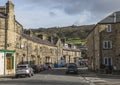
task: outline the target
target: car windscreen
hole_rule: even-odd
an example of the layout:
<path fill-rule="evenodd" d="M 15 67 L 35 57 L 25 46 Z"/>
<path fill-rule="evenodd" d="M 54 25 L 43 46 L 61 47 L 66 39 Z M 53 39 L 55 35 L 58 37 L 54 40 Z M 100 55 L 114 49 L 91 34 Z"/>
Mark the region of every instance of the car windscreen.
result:
<path fill-rule="evenodd" d="M 73 66 L 77 67 L 77 65 L 72 63 L 71 63 L 66 66 Z"/>
<path fill-rule="evenodd" d="M 72 66 L 68 66 L 68 68 L 76 68 L 76 66 L 70 65 Z"/>
<path fill-rule="evenodd" d="M 27 66 L 17 66 L 17 68 L 27 68 Z"/>

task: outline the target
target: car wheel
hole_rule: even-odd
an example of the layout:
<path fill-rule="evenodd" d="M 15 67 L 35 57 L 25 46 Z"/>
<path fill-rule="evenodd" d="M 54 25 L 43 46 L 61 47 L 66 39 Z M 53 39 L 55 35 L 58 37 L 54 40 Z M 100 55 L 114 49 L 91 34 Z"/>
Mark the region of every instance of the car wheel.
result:
<path fill-rule="evenodd" d="M 33 74 L 32 72 L 31 76 L 35 75 Z"/>
<path fill-rule="evenodd" d="M 67 74 L 70 72 L 66 71 L 66 75 Z"/>
<path fill-rule="evenodd" d="M 31 74 L 28 74 L 28 77 L 31 77 Z"/>
<path fill-rule="evenodd" d="M 20 75 L 15 75 L 16 78 L 20 77 L 18 76 Z"/>
<path fill-rule="evenodd" d="M 75 71 L 75 74 L 78 74 L 78 71 Z"/>

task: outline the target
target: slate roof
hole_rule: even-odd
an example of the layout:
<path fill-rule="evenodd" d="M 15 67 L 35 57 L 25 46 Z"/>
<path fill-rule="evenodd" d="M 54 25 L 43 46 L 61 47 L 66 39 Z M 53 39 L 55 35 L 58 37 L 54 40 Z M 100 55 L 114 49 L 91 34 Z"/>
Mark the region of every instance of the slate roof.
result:
<path fill-rule="evenodd" d="M 23 34 L 22 35 L 23 37 L 34 42 L 47 45 L 50 46 L 54 46 L 55 48 L 55 45 L 47 40 L 43 40 L 39 38 L 35 37 L 30 37 L 29 35 Z"/>
<path fill-rule="evenodd" d="M 70 51 L 80 52 L 82 51 L 78 49 L 66 48 L 64 46 L 63 50 Z"/>
<path fill-rule="evenodd" d="M 112 23 L 116 23 L 120 22 L 120 11 L 116 11 L 118 12 L 115 12 L 105 18 L 99 22 L 97 23 L 99 24 L 103 24 Z M 115 16 L 116 18 L 116 22 L 114 22 Z M 116 13 L 116 17 L 115 15 Z"/>

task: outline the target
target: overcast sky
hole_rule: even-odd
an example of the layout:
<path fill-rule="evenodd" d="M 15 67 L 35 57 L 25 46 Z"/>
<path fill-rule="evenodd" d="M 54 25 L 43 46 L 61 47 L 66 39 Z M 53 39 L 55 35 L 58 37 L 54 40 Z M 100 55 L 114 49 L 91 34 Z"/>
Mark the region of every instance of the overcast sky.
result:
<path fill-rule="evenodd" d="M 65 26 L 69 26 L 74 24 L 77 25 L 84 25 L 95 24 L 110 14 L 116 11 L 120 11 L 120 0 L 10 0 L 14 3 L 15 7 L 15 14 L 16 18 L 24 27 L 25 28 L 35 28 L 44 27 L 49 28 L 47 27 L 52 27 L 59 26 L 57 27 Z M 8 1 L 6 0 L 0 0 L 0 5 L 6 5 L 4 4 Z"/>

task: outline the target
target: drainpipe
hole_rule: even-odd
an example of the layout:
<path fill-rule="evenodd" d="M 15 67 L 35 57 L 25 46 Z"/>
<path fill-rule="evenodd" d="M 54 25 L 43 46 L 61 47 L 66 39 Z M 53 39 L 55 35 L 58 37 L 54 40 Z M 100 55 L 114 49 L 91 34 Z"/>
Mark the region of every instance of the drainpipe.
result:
<path fill-rule="evenodd" d="M 102 45 L 101 38 L 102 40 L 101 31 L 99 34 L 99 50 L 100 62 L 99 68 L 101 69 L 102 61 L 103 60 L 102 53 Z"/>
<path fill-rule="evenodd" d="M 93 68 L 95 71 L 95 39 L 94 41 L 95 37 L 94 39 L 95 34 L 94 30 L 95 30 L 94 28 L 93 33 Z"/>
<path fill-rule="evenodd" d="M 4 77 L 5 75 L 5 67 L 6 69 L 5 65 L 6 59 L 5 61 L 6 53 L 4 51 Z"/>
<path fill-rule="evenodd" d="M 6 51 L 7 47 L 7 33 L 8 28 L 7 24 L 8 26 L 7 21 L 8 17 L 6 17 L 5 20 L 5 41 L 4 48 Z"/>
<path fill-rule="evenodd" d="M 5 36 L 4 40 L 5 38 L 4 46 L 4 50 L 7 50 L 7 36 L 8 24 L 7 23 L 8 17 L 6 17 L 5 20 Z M 4 75 L 7 75 L 5 74 L 6 68 L 6 52 L 4 52 Z"/>

